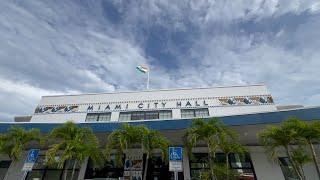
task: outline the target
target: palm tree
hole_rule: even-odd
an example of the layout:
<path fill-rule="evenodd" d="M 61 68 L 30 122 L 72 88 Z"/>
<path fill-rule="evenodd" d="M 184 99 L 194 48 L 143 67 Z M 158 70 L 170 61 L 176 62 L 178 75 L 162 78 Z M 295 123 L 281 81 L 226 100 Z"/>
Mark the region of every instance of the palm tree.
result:
<path fill-rule="evenodd" d="M 57 163 L 59 168 L 63 168 L 65 161 L 69 160 L 69 161 L 73 160 L 73 167 L 71 177 L 69 179 L 73 180 L 76 166 L 77 168 L 77 163 L 82 163 L 88 156 L 92 159 L 94 163 L 100 165 L 102 162 L 102 158 L 101 160 L 102 155 L 99 149 L 99 141 L 90 128 L 82 128 L 78 126 L 72 122 L 66 122 L 63 126 L 55 128 L 50 132 L 49 137 L 54 143 L 50 147 L 46 154 L 47 161 L 48 165 L 52 165 Z M 64 170 L 64 179 L 67 180 L 67 174 Z M 55 156 L 59 156 L 59 160 L 56 160 Z"/>
<path fill-rule="evenodd" d="M 229 171 L 230 173 L 229 164 L 229 155 L 232 153 L 243 154 L 247 151 L 246 150 L 239 142 L 237 134 L 235 132 L 228 129 L 225 129 L 225 130 L 221 132 L 219 136 L 220 138 L 219 148 L 225 153 L 225 175 L 227 180 L 229 179 Z"/>
<path fill-rule="evenodd" d="M 150 156 L 155 149 L 159 149 L 161 150 L 162 158 L 164 161 L 166 158 L 168 153 L 168 149 L 169 143 L 167 139 L 162 135 L 161 135 L 159 131 L 151 130 L 145 127 L 143 127 L 142 130 L 142 139 L 141 144 L 143 152 L 146 153 L 146 161 L 145 165 L 144 172 L 143 180 L 146 180 L 147 178 L 148 163 L 150 158 Z"/>
<path fill-rule="evenodd" d="M 132 148 L 136 145 L 140 146 L 143 152 L 146 153 L 146 160 L 143 179 L 146 180 L 147 170 L 148 166 L 148 162 L 152 153 L 154 149 L 160 149 L 162 154 L 163 160 L 167 155 L 168 147 L 168 143 L 167 139 L 162 136 L 159 131 L 151 130 L 144 126 L 134 126 L 127 124 L 123 124 L 120 128 L 114 131 L 108 135 L 108 141 L 106 147 L 106 153 L 109 158 L 112 150 L 116 150 L 117 154 L 116 155 L 116 160 L 117 164 L 122 163 L 123 156 L 127 151 L 128 149 Z"/>
<path fill-rule="evenodd" d="M 295 131 L 294 131 L 290 128 L 282 126 L 280 127 L 270 126 L 258 134 L 258 137 L 261 144 L 265 146 L 266 151 L 270 156 L 273 159 L 277 160 L 278 154 L 281 147 L 285 149 L 285 152 L 291 163 L 295 173 L 298 177 L 301 180 L 303 179 L 303 176 L 301 171 L 300 173 L 297 163 L 294 161 L 292 152 L 293 150 L 291 143 L 295 141 L 296 133 Z"/>
<path fill-rule="evenodd" d="M 284 122 L 284 126 L 286 126 L 297 132 L 296 135 L 296 144 L 300 144 L 304 142 L 309 146 L 314 164 L 318 174 L 319 180 L 320 178 L 320 169 L 318 160 L 313 144 L 320 141 L 320 121 L 317 121 L 309 124 L 297 118 L 290 118 Z"/>
<path fill-rule="evenodd" d="M 215 155 L 219 147 L 220 141 L 220 134 L 226 129 L 224 125 L 216 118 L 212 118 L 207 121 L 205 121 L 201 119 L 197 119 L 193 121 L 191 127 L 188 128 L 185 134 L 184 139 L 186 149 L 189 155 L 192 156 L 192 148 L 196 146 L 198 144 L 197 143 L 201 142 L 205 143 L 208 149 L 208 159 L 210 172 L 213 177 L 215 176 L 214 171 L 214 165 L 212 159 L 215 158 Z"/>
<path fill-rule="evenodd" d="M 140 143 L 141 136 L 142 130 L 141 131 L 141 126 L 132 126 L 126 123 L 122 124 L 120 128 L 114 131 L 110 134 L 107 136 L 106 153 L 107 157 L 110 157 L 111 153 L 112 150 L 116 150 L 116 162 L 118 165 L 122 163 L 123 156 L 127 150 L 133 146 L 135 144 Z"/>
<path fill-rule="evenodd" d="M 26 130 L 20 127 L 11 127 L 7 133 L 5 134 L 0 134 L 0 154 L 4 154 L 8 155 L 10 159 L 15 160 L 19 160 L 21 156 L 22 153 L 26 147 L 32 143 L 35 143 L 42 144 L 42 140 L 39 129 L 34 129 Z"/>
<path fill-rule="evenodd" d="M 296 163 L 299 170 L 300 171 L 303 178 L 304 179 L 306 179 L 304 174 L 303 165 L 305 165 L 305 164 L 310 162 L 311 161 L 311 157 L 306 153 L 304 147 L 300 145 L 299 146 L 299 147 L 293 150 L 292 151 L 292 158 L 295 163 Z"/>

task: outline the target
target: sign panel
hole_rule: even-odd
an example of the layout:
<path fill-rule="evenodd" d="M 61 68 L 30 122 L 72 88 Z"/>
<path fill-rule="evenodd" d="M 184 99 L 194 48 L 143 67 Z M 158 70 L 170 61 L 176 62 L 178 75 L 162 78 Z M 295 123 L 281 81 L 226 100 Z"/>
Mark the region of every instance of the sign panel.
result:
<path fill-rule="evenodd" d="M 169 171 L 176 172 L 182 172 L 183 170 L 183 166 L 182 168 L 183 164 L 182 166 L 182 161 L 169 161 Z"/>
<path fill-rule="evenodd" d="M 140 151 L 135 149 L 131 149 L 126 152 L 126 157 L 124 165 L 124 175 L 123 173 L 124 180 L 140 180 L 142 179 L 143 163 L 143 153 Z"/>
<path fill-rule="evenodd" d="M 171 109 L 199 108 L 218 107 L 225 106 L 229 106 L 242 105 L 240 106 L 249 105 L 266 105 L 273 104 L 273 98 L 269 95 L 249 95 L 247 96 L 239 96 L 217 97 L 208 97 L 196 98 L 172 99 L 147 100 L 137 101 L 130 101 L 130 100 L 122 102 L 107 102 L 97 103 L 93 102 L 89 103 L 85 103 L 64 105 L 41 105 L 37 107 L 34 113 L 37 114 L 60 113 L 67 113 L 84 112 L 82 113 L 92 112 L 96 113 L 101 112 L 106 112 L 129 111 L 150 110 Z"/>
<path fill-rule="evenodd" d="M 29 151 L 23 167 L 22 170 L 23 171 L 31 171 L 36 161 L 40 150 L 38 149 L 30 149 Z"/>
<path fill-rule="evenodd" d="M 182 161 L 182 147 L 169 147 L 169 161 Z"/>
<path fill-rule="evenodd" d="M 169 147 L 169 171 L 178 172 L 182 172 L 183 170 L 183 166 L 182 162 L 183 156 L 183 148 L 181 147 Z"/>

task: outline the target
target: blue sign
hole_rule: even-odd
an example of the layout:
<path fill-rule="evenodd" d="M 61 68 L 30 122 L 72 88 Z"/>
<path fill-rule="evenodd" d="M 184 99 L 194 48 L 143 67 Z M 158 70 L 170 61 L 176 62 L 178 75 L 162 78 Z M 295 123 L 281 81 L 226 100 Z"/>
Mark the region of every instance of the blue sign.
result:
<path fill-rule="evenodd" d="M 28 155 L 26 159 L 25 163 L 35 163 L 36 161 L 40 150 L 38 149 L 30 149 L 28 153 Z"/>
<path fill-rule="evenodd" d="M 183 155 L 183 148 L 181 147 L 169 147 L 169 161 L 182 161 Z"/>

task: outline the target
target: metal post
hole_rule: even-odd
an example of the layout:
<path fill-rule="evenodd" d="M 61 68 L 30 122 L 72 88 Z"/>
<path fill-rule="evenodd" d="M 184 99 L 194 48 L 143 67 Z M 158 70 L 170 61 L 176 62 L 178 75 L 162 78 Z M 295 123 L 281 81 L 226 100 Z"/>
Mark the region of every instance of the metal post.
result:
<path fill-rule="evenodd" d="M 177 180 L 178 180 L 178 172 L 176 171 L 174 171 L 174 179 Z"/>
<path fill-rule="evenodd" d="M 28 173 L 28 171 L 24 171 L 24 173 L 21 180 L 25 180 L 26 177 Z"/>
<path fill-rule="evenodd" d="M 151 70 L 148 70 L 147 75 L 147 89 L 149 89 L 149 79 L 150 81 L 149 72 Z"/>

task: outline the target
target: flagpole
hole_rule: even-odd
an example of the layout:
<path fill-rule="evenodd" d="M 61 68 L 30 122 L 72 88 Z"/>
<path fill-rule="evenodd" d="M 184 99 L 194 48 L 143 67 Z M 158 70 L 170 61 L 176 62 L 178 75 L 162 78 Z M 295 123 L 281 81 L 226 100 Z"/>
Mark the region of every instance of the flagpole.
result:
<path fill-rule="evenodd" d="M 149 79 L 150 81 L 149 72 L 151 70 L 148 70 L 147 75 L 147 91 L 149 88 Z"/>

